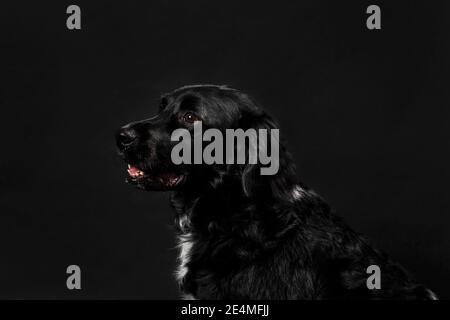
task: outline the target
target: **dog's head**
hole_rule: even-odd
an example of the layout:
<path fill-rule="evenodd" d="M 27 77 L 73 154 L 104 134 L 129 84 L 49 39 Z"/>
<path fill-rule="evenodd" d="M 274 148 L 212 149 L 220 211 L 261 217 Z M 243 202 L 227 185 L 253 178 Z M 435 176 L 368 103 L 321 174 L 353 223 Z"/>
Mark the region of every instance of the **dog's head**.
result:
<path fill-rule="evenodd" d="M 161 97 L 159 112 L 151 118 L 127 124 L 118 131 L 116 138 L 117 145 L 120 153 L 128 165 L 128 182 L 146 190 L 171 190 L 183 188 L 198 188 L 207 185 L 213 185 L 226 176 L 232 176 L 241 178 L 244 190 L 249 193 L 254 186 L 257 165 L 197 164 L 174 164 L 171 157 L 172 150 L 177 143 L 171 139 L 172 133 L 177 129 L 181 128 L 193 132 L 196 121 L 201 121 L 203 131 L 213 128 L 223 132 L 227 129 L 273 129 L 277 127 L 272 119 L 248 96 L 240 91 L 223 86 L 205 85 L 183 87 Z M 266 183 L 260 179 L 257 184 L 261 186 Z"/>

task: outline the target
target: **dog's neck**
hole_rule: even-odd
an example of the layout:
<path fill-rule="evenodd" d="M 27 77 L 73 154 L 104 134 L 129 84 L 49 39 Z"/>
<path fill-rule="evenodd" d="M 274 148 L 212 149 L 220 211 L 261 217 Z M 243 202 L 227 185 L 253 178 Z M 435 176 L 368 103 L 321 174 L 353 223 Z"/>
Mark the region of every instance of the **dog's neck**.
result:
<path fill-rule="evenodd" d="M 179 190 L 173 192 L 171 196 L 171 204 L 175 211 L 176 226 L 183 232 L 188 231 L 188 227 L 193 225 L 197 231 L 204 229 L 208 223 L 216 219 L 220 219 L 222 215 L 237 211 L 246 203 L 243 194 L 242 186 L 238 180 L 234 181 L 227 180 L 227 181 L 213 186 L 203 186 L 197 189 L 189 187 Z M 226 188 L 227 192 L 223 192 Z M 230 189 L 233 190 L 230 194 Z"/>
<path fill-rule="evenodd" d="M 240 179 L 225 179 L 222 183 L 212 187 L 199 189 L 191 188 L 187 188 L 175 191 L 171 194 L 171 204 L 175 211 L 175 224 L 179 232 L 183 233 L 195 231 L 198 232 L 208 232 L 208 229 L 217 224 L 223 222 L 230 224 L 234 219 L 237 223 L 243 219 L 254 219 L 272 206 L 284 203 L 288 206 L 296 202 L 302 201 L 308 192 L 305 188 L 298 184 L 289 187 L 286 191 L 282 201 L 274 195 L 269 192 L 265 192 L 263 196 L 254 195 L 248 198 L 244 191 Z"/>

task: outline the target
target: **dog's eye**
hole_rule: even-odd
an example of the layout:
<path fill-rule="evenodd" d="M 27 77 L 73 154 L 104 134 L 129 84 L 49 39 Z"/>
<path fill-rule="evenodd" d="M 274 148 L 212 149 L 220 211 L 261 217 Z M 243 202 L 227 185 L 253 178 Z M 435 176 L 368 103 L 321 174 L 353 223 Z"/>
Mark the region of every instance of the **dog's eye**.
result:
<path fill-rule="evenodd" d="M 183 121 L 187 123 L 193 123 L 197 121 L 201 121 L 199 120 L 201 119 L 194 114 L 190 112 L 188 112 L 183 115 Z"/>

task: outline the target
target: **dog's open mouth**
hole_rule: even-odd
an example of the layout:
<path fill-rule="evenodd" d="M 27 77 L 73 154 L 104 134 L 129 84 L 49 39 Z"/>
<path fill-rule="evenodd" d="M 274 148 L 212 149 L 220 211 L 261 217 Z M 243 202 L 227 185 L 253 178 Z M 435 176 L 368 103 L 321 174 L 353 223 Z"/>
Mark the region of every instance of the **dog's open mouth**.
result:
<path fill-rule="evenodd" d="M 153 186 L 159 186 L 165 188 L 172 188 L 177 186 L 181 184 L 184 180 L 184 175 L 179 174 L 175 173 L 164 173 L 150 174 L 143 171 L 137 167 L 132 165 L 128 164 L 128 168 L 127 170 L 129 177 L 127 181 L 134 184 L 141 184 Z"/>
<path fill-rule="evenodd" d="M 136 167 L 129 164 L 128 163 L 128 168 L 127 170 L 130 177 L 136 179 L 144 176 L 144 172 L 139 169 Z"/>

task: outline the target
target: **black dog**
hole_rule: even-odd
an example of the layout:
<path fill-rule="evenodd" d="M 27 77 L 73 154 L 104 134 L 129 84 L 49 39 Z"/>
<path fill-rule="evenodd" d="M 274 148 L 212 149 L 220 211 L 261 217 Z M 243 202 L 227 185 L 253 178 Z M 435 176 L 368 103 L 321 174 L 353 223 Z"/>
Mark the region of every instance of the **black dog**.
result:
<path fill-rule="evenodd" d="M 177 277 L 185 298 L 208 299 L 438 299 L 432 292 L 416 282 L 398 265 L 368 243 L 365 238 L 353 231 L 331 213 L 328 205 L 316 194 L 298 181 L 292 159 L 284 147 L 280 145 L 279 170 L 276 175 L 259 175 L 259 164 L 174 165 L 170 157 L 172 148 L 171 135 L 176 128 L 192 129 L 194 121 L 201 120 L 204 129 L 215 128 L 220 130 L 240 128 L 271 129 L 277 128 L 275 122 L 247 95 L 224 86 L 199 85 L 184 87 L 162 96 L 159 113 L 152 118 L 126 125 L 117 133 L 117 144 L 121 154 L 128 165 L 128 182 L 147 190 L 172 190 L 171 202 L 176 212 L 176 226 L 178 230 L 181 252 Z M 379 266 L 381 273 L 381 289 L 367 287 L 368 276 L 367 268 L 372 265 Z"/>

